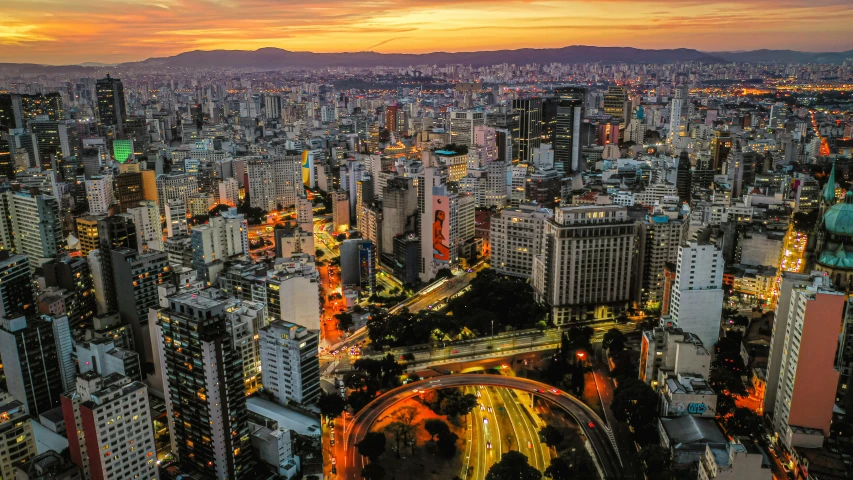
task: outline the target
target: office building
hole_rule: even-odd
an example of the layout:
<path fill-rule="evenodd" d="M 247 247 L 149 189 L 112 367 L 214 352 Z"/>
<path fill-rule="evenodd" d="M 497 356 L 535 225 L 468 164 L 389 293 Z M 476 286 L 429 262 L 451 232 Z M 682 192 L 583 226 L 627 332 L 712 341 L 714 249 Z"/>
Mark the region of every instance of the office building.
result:
<path fill-rule="evenodd" d="M 10 255 L 9 250 L 0 250 L 0 290 L 0 317 L 23 315 L 30 315 L 36 312 L 36 305 L 29 259 L 26 255 Z"/>
<path fill-rule="evenodd" d="M 676 276 L 672 291 L 670 310 L 672 325 L 699 336 L 703 344 L 713 347 L 717 342 L 719 337 L 723 298 L 722 282 L 724 266 L 723 253 L 714 245 L 690 240 L 679 247 L 676 265 Z"/>
<path fill-rule="evenodd" d="M 112 312 L 118 310 L 118 300 L 114 278 L 114 269 L 111 253 L 113 249 L 123 248 L 138 249 L 138 239 L 135 226 L 131 217 L 123 214 L 99 218 L 98 223 L 99 255 L 100 274 L 102 285 L 96 285 L 96 290 L 100 290 L 106 303 L 106 311 Z"/>
<path fill-rule="evenodd" d="M 350 228 L 351 223 L 350 214 L 349 196 L 348 192 L 341 190 L 336 190 L 328 194 L 332 196 L 332 207 L 333 231 L 337 233 L 347 232 Z"/>
<path fill-rule="evenodd" d="M 199 273 L 201 279 L 208 281 L 213 281 L 209 274 L 208 266 L 218 261 L 225 261 L 236 257 L 247 258 L 249 253 L 248 238 L 248 227 L 242 215 L 236 214 L 236 209 L 232 209 L 231 215 L 224 213 L 220 216 L 211 218 L 207 224 L 198 226 L 192 229 L 190 236 L 193 255 L 192 267 Z"/>
<path fill-rule="evenodd" d="M 689 157 L 686 151 L 682 151 L 678 160 L 676 176 L 676 188 L 678 193 L 679 199 L 682 203 L 688 203 L 691 201 L 692 191 L 691 165 Z"/>
<path fill-rule="evenodd" d="M 171 200 L 179 200 L 188 205 L 190 197 L 198 193 L 198 181 L 195 175 L 184 173 L 174 173 L 167 175 L 160 175 L 156 177 L 157 197 L 157 201 L 162 213 L 165 213 L 165 208 Z"/>
<path fill-rule="evenodd" d="M 374 294 L 376 285 L 376 266 L 377 262 L 375 245 L 371 240 L 355 239 L 344 240 L 341 245 L 340 250 L 341 284 L 343 288 L 355 287 L 369 294 Z"/>
<path fill-rule="evenodd" d="M 82 255 L 86 256 L 93 250 L 99 248 L 98 234 L 98 230 L 97 226 L 98 222 L 98 217 L 88 215 L 86 216 L 76 217 L 77 237 L 80 243 L 80 250 Z"/>
<path fill-rule="evenodd" d="M 290 322 L 274 321 L 260 330 L 260 347 L 262 379 L 265 390 L 271 393 L 278 404 L 285 405 L 291 401 L 299 403 L 312 403 L 320 396 L 320 383 L 318 354 L 319 332 Z"/>
<path fill-rule="evenodd" d="M 304 231 L 309 232 L 313 235 L 314 229 L 313 207 L 313 203 L 303 195 L 298 197 L 296 205 L 296 218 L 298 227 Z"/>
<path fill-rule="evenodd" d="M 246 163 L 246 170 L 248 179 L 247 192 L 250 205 L 268 211 L 292 208 L 296 203 L 298 197 L 304 194 L 304 186 L 302 180 L 302 156 L 296 152 L 287 152 L 286 155 L 274 157 L 250 158 Z"/>
<path fill-rule="evenodd" d="M 69 323 L 73 329 L 91 328 L 93 319 L 97 309 L 93 282 L 89 264 L 85 258 L 63 255 L 43 265 L 44 282 L 48 290 L 54 288 L 63 293 L 65 299 L 63 311 L 68 317 Z"/>
<path fill-rule="evenodd" d="M 790 340 L 785 336 L 788 329 L 788 321 L 791 317 L 790 306 L 795 305 L 790 302 L 794 290 L 802 290 L 816 282 L 821 275 L 818 271 L 811 275 L 807 274 L 799 274 L 781 271 L 776 305 L 767 367 L 765 395 L 763 402 L 764 413 L 772 415 L 775 411 L 777 394 L 783 367 L 782 360 L 784 356 L 781 352 L 787 347 Z"/>
<path fill-rule="evenodd" d="M 296 253 L 306 253 L 315 252 L 315 242 L 314 235 L 310 232 L 303 231 L 297 227 L 287 225 L 283 228 L 278 228 L 274 230 L 274 246 L 276 258 L 287 258 L 291 257 Z"/>
<path fill-rule="evenodd" d="M 545 237 L 542 252 L 534 257 L 533 264 L 532 284 L 537 300 L 546 303 L 550 309 L 552 322 L 557 325 L 564 325 L 576 321 L 612 318 L 627 308 L 630 297 L 631 272 L 636 231 L 636 224 L 629 219 L 626 207 L 613 206 L 591 206 L 561 207 L 556 209 L 554 217 L 545 223 Z"/>
<path fill-rule="evenodd" d="M 165 209 L 165 213 L 167 237 L 170 238 L 177 235 L 188 235 L 188 225 L 186 204 L 184 200 L 174 199 L 167 202 Z"/>
<path fill-rule="evenodd" d="M 771 347 L 771 355 L 781 355 L 781 360 L 773 416 L 773 426 L 779 440 L 789 451 L 796 447 L 819 448 L 823 446 L 824 439 L 829 436 L 835 402 L 835 390 L 840 374 L 835 365 L 836 353 L 847 295 L 834 289 L 826 276 L 816 276 L 811 285 L 791 289 L 787 319 L 779 320 L 778 328 L 774 325 L 773 336 L 785 334 L 782 351 Z M 780 303 L 786 300 L 780 297 Z"/>
<path fill-rule="evenodd" d="M 240 191 L 239 182 L 234 178 L 227 178 L 219 182 L 217 186 L 218 190 L 218 203 L 234 207 L 238 206 L 240 199 L 239 195 Z"/>
<path fill-rule="evenodd" d="M 27 412 L 34 417 L 59 406 L 59 396 L 63 390 L 63 371 L 60 364 L 60 355 L 57 342 L 66 338 L 56 339 L 53 323 L 46 318 L 38 316 L 28 318 L 21 317 L 4 317 L 0 326 L 0 349 L 8 391 L 14 398 L 23 404 Z"/>
<path fill-rule="evenodd" d="M 686 136 L 687 132 L 683 127 L 686 120 L 687 108 L 689 101 L 689 88 L 685 85 L 674 87 L 674 94 L 670 104 L 670 118 L 669 133 L 667 141 L 671 148 L 678 149 L 682 148 L 680 138 Z"/>
<path fill-rule="evenodd" d="M 393 254 L 394 248 L 393 244 L 395 236 L 415 231 L 417 211 L 417 192 L 412 178 L 396 177 L 389 180 L 383 190 L 382 213 L 381 255 Z"/>
<path fill-rule="evenodd" d="M 513 142 L 518 145 L 518 157 L 520 162 L 530 162 L 532 158 L 533 149 L 540 146 L 541 140 L 541 120 L 542 102 L 540 98 L 532 98 L 528 99 L 519 99 L 513 100 L 512 106 L 514 111 L 518 114 L 518 136 L 513 135 Z"/>
<path fill-rule="evenodd" d="M 87 372 L 77 376 L 75 388 L 63 394 L 61 401 L 71 459 L 82 471 L 85 478 L 111 480 L 138 478 L 150 480 L 159 480 L 153 425 L 148 397 L 148 388 L 142 383 L 119 374 L 103 375 Z"/>
<path fill-rule="evenodd" d="M 31 415 L 28 415 L 25 405 L 16 400 L 10 400 L 0 406 L 0 476 L 4 479 L 11 479 L 16 478 L 16 466 L 23 465 L 37 455 L 37 447 L 32 425 Z"/>
<path fill-rule="evenodd" d="M 671 218 L 666 215 L 647 215 L 645 219 L 638 223 L 638 237 L 637 250 L 638 254 L 636 272 L 636 291 L 633 296 L 641 305 L 653 308 L 662 306 L 666 278 L 665 277 L 666 263 L 676 263 L 679 249 L 683 239 L 685 223 L 679 218 Z"/>
<path fill-rule="evenodd" d="M 159 213 L 159 209 L 155 201 L 148 200 L 140 200 L 135 207 L 127 209 L 127 214 L 131 217 L 136 229 L 138 248 L 142 254 L 146 249 L 155 250 L 163 250 L 163 241 L 162 227 Z"/>
<path fill-rule="evenodd" d="M 118 205 L 120 213 L 126 213 L 132 208 L 137 207 L 145 198 L 143 187 L 143 176 L 141 172 L 126 172 L 115 177 L 115 200 Z"/>
<path fill-rule="evenodd" d="M 583 108 L 586 91 L 581 88 L 565 87 L 555 89 L 556 116 L 552 135 L 550 140 L 554 151 L 554 168 L 562 177 L 568 174 L 582 170 L 581 145 L 581 124 L 583 120 Z"/>
<path fill-rule="evenodd" d="M 126 103 L 124 95 L 122 80 L 111 78 L 108 74 L 105 78 L 97 80 L 95 88 L 97 101 L 97 110 L 99 125 L 106 127 L 113 127 L 119 138 L 124 134 L 123 125 L 127 115 Z"/>
<path fill-rule="evenodd" d="M 450 131 L 451 139 L 450 143 L 460 146 L 470 147 L 474 145 L 475 132 L 475 128 L 484 125 L 485 119 L 485 113 L 481 111 L 455 111 L 450 113 Z"/>
<path fill-rule="evenodd" d="M 628 97 L 626 88 L 621 86 L 610 86 L 605 94 L 603 99 L 604 105 L 604 113 L 608 115 L 614 119 L 619 121 L 620 123 L 626 121 L 626 117 L 625 108 L 628 101 Z"/>
<path fill-rule="evenodd" d="M 64 249 L 65 239 L 62 234 L 62 228 L 60 219 L 58 202 L 54 196 L 41 195 L 37 193 L 14 192 L 10 206 L 15 245 L 15 253 L 29 256 L 31 268 L 35 268 L 53 258 Z"/>
<path fill-rule="evenodd" d="M 311 330 L 319 330 L 321 313 L 319 298 L 320 293 L 319 284 L 319 275 L 314 262 L 314 257 L 308 254 L 302 253 L 283 259 L 276 265 L 274 270 L 267 273 L 266 283 L 267 297 L 267 313 L 270 319 L 280 320 L 304 326 Z"/>
<path fill-rule="evenodd" d="M 497 273 L 531 279 L 533 268 L 533 258 L 542 251 L 545 234 L 545 222 L 554 215 L 552 211 L 531 203 L 523 203 L 517 208 L 506 208 L 490 218 L 491 259 L 490 265 Z"/>
<path fill-rule="evenodd" d="M 243 480 L 253 476 L 254 463 L 248 425 L 242 359 L 233 342 L 228 330 L 227 309 L 234 304 L 226 299 L 201 293 L 181 293 L 168 297 L 168 308 L 160 309 L 156 326 L 161 370 L 164 374 L 164 390 L 173 453 L 184 468 L 203 478 Z"/>
<path fill-rule="evenodd" d="M 135 351 L 140 354 L 144 362 L 152 362 L 153 360 L 149 338 L 148 309 L 158 303 L 158 286 L 168 282 L 170 278 L 170 268 L 167 253 L 155 251 L 140 254 L 137 249 L 124 247 L 111 250 L 111 256 L 114 273 L 113 277 L 117 297 L 122 300 L 118 303 L 117 309 L 123 322 L 131 326 L 135 343 Z"/>
<path fill-rule="evenodd" d="M 109 211 L 110 206 L 115 202 L 113 186 L 113 179 L 112 175 L 99 175 L 85 181 L 87 198 L 89 209 L 89 213 L 96 216 L 101 215 L 106 215 Z"/>

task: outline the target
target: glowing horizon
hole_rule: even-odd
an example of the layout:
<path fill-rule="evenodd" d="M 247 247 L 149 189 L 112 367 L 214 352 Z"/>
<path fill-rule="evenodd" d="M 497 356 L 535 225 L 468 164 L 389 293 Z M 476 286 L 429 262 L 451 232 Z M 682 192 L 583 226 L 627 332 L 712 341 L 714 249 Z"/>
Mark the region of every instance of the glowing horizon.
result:
<path fill-rule="evenodd" d="M 296 0 L 286 3 L 276 0 L 104 0 L 97 2 L 76 0 L 31 0 L 0 6 L 0 14 L 5 20 L 0 32 L 0 62 L 55 64 L 59 65 L 89 62 L 116 63 L 173 55 L 192 50 L 253 50 L 266 47 L 315 52 L 377 51 L 383 53 L 412 53 L 476 51 L 527 48 L 548 48 L 580 45 L 649 48 L 691 48 L 703 51 L 786 49 L 809 51 L 843 51 L 853 49 L 849 26 L 853 21 L 853 4 L 847 0 L 816 0 L 805 6 L 798 0 L 683 0 L 612 0 L 563 1 L 511 0 L 496 2 L 481 0 L 413 0 L 406 2 L 387 0 Z"/>

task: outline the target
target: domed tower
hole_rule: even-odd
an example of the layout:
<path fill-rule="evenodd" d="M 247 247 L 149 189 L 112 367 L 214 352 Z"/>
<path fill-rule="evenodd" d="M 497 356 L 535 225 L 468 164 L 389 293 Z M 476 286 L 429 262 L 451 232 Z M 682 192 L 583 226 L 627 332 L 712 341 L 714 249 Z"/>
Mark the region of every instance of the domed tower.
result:
<path fill-rule="evenodd" d="M 816 248 L 817 260 L 816 269 L 827 273 L 838 288 L 849 289 L 853 286 L 853 192 L 848 191 L 845 196 L 844 201 L 831 206 L 826 212 L 821 223 L 819 235 L 820 242 Z"/>
<path fill-rule="evenodd" d="M 818 209 L 818 220 L 814 231 L 815 243 L 814 251 L 819 252 L 823 249 L 823 245 L 825 238 L 825 232 L 824 223 L 826 214 L 829 209 L 837 203 L 836 192 L 835 169 L 835 163 L 833 163 L 830 174 L 821 196 Z"/>

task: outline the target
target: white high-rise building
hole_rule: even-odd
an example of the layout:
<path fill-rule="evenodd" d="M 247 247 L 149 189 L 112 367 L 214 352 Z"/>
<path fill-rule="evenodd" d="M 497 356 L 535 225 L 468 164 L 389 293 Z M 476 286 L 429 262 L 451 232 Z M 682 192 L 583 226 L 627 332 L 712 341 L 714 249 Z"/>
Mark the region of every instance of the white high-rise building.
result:
<path fill-rule="evenodd" d="M 15 192 L 11 197 L 10 209 L 12 229 L 14 235 L 15 253 L 29 255 L 31 268 L 35 268 L 48 261 L 53 260 L 60 251 L 65 248 L 65 239 L 62 234 L 62 228 L 59 211 L 59 204 L 54 196 Z"/>
<path fill-rule="evenodd" d="M 684 111 L 686 105 L 689 100 L 689 90 L 687 86 L 680 86 L 675 88 L 674 95 L 671 101 L 670 124 L 668 139 L 670 146 L 674 148 L 680 148 L 680 144 L 677 140 L 681 135 L 681 129 Z"/>
<path fill-rule="evenodd" d="M 302 195 L 297 198 L 296 209 L 298 226 L 305 232 L 313 232 L 313 204 L 306 196 Z"/>
<path fill-rule="evenodd" d="M 187 174 L 176 173 L 167 175 L 159 175 L 156 179 L 158 202 L 162 214 L 169 200 L 177 199 L 183 201 L 186 206 L 189 202 L 189 198 L 198 193 L 198 183 L 195 175 Z"/>
<path fill-rule="evenodd" d="M 267 293 L 267 311 L 269 318 L 297 324 L 306 327 L 310 330 L 319 330 L 321 312 L 319 298 L 319 275 L 312 255 L 301 253 L 288 258 L 279 259 L 273 271 L 268 272 L 266 281 Z"/>
<path fill-rule="evenodd" d="M 522 203 L 519 208 L 507 208 L 491 218 L 490 226 L 491 258 L 490 264 L 493 269 L 501 274 L 531 278 L 533 267 L 533 258 L 541 252 L 545 235 L 545 222 L 553 216 L 553 211 L 540 207 L 534 203 Z"/>
<path fill-rule="evenodd" d="M 723 298 L 722 282 L 724 266 L 723 254 L 717 247 L 711 244 L 691 241 L 679 247 L 675 281 L 672 287 L 670 311 L 673 325 L 696 335 L 709 349 L 713 349 L 719 338 Z"/>
<path fill-rule="evenodd" d="M 159 209 L 156 202 L 151 200 L 141 200 L 137 207 L 130 208 L 126 211 L 133 219 L 136 230 L 139 250 L 141 254 L 146 248 L 154 250 L 163 250 L 163 245 L 162 240 L 163 234 L 160 219 Z M 186 223 L 186 218 L 184 215 L 184 220 Z"/>
<path fill-rule="evenodd" d="M 187 215 L 186 204 L 184 200 L 174 199 L 168 201 L 165 208 L 166 227 L 167 231 L 167 237 L 170 238 L 176 235 L 186 235 L 188 231 Z"/>
<path fill-rule="evenodd" d="M 100 175 L 90 178 L 85 181 L 86 191 L 90 214 L 95 215 L 104 215 L 108 213 L 110 205 L 115 202 L 114 191 L 113 175 Z"/>
<path fill-rule="evenodd" d="M 248 192 L 250 205 L 270 211 L 276 210 L 280 207 L 286 209 L 293 207 L 296 203 L 298 197 L 304 193 L 304 186 L 302 180 L 302 168 L 301 155 L 295 154 L 288 154 L 280 157 L 271 157 L 251 158 L 246 163 L 246 169 L 248 177 Z"/>
<path fill-rule="evenodd" d="M 293 323 L 276 320 L 261 329 L 259 337 L 262 379 L 265 390 L 273 395 L 275 401 L 284 406 L 290 401 L 301 403 L 309 403 L 317 399 L 320 393 L 320 382 L 318 352 L 319 332 Z"/>
<path fill-rule="evenodd" d="M 784 335 L 783 349 L 771 348 L 771 363 L 774 356 L 781 356 L 778 382 L 776 386 L 773 426 L 781 441 L 790 452 L 795 448 L 821 448 L 830 433 L 840 375 L 836 362 L 839 334 L 841 330 L 846 304 L 846 293 L 834 290 L 828 276 L 815 276 L 812 284 L 804 287 L 792 288 L 790 298 L 779 298 L 779 302 L 788 301 L 787 319 L 774 320 L 773 338 Z"/>
<path fill-rule="evenodd" d="M 240 189 L 238 180 L 234 178 L 228 178 L 218 183 L 219 203 L 235 207 L 239 204 L 239 193 Z"/>
<path fill-rule="evenodd" d="M 485 121 L 485 113 L 481 111 L 456 111 L 450 113 L 450 125 L 451 143 L 458 145 L 470 146 L 474 144 L 475 130 L 476 127 L 484 125 Z"/>
<path fill-rule="evenodd" d="M 107 480 L 121 480 L 132 478 L 159 480 L 154 433 L 148 397 L 148 388 L 142 383 L 114 373 L 103 377 L 93 372 L 79 374 L 76 380 L 76 388 L 63 394 L 61 398 L 62 407 L 69 443 L 70 455 L 82 470 L 85 478 L 97 478 Z"/>

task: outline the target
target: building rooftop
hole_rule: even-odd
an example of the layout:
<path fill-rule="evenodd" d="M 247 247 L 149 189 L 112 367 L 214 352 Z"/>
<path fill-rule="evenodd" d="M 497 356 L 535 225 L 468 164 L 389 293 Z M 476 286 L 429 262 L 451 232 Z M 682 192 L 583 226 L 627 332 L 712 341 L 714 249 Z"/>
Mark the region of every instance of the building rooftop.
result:
<path fill-rule="evenodd" d="M 715 419 L 695 417 L 691 415 L 687 415 L 673 418 L 662 418 L 659 420 L 667 436 L 670 440 L 670 444 L 676 446 L 690 444 L 725 443 L 726 439 L 716 424 Z"/>

